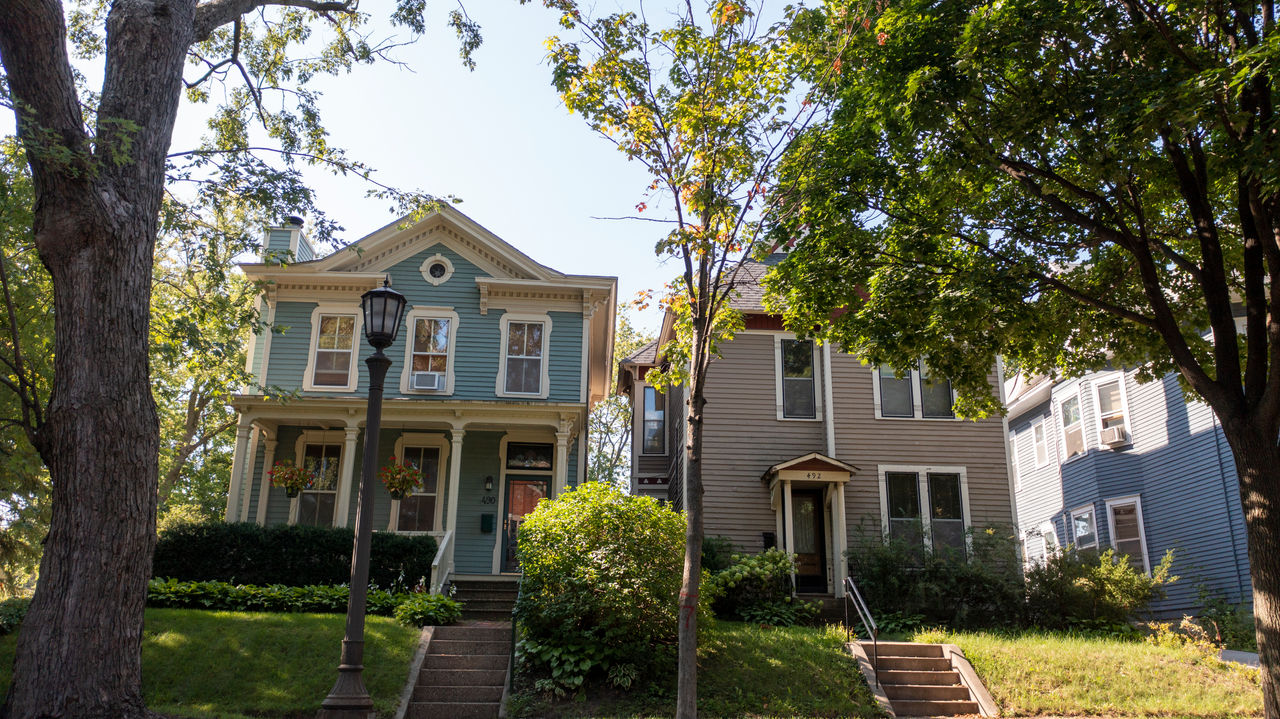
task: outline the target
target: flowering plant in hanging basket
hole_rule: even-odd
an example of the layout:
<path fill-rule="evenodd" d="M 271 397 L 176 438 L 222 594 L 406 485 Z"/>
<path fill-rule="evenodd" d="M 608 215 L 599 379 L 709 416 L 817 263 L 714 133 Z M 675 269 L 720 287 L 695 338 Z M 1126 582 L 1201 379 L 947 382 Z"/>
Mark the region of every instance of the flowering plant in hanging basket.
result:
<path fill-rule="evenodd" d="M 284 488 L 288 497 L 292 498 L 297 496 L 303 490 L 311 486 L 315 478 L 313 473 L 291 462 L 277 461 L 272 469 L 268 471 L 268 478 L 272 485 Z"/>
<path fill-rule="evenodd" d="M 398 462 L 395 456 L 389 458 L 389 464 L 383 467 L 379 472 L 379 476 L 393 499 L 401 499 L 418 486 L 422 479 L 422 472 L 411 465 L 405 465 Z"/>

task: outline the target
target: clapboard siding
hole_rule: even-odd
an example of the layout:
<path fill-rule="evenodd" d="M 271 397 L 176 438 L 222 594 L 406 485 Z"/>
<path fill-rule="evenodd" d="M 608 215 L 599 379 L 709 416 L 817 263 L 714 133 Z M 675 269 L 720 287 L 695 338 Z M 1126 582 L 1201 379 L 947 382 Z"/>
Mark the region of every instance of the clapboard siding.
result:
<path fill-rule="evenodd" d="M 497 504 L 484 504 L 482 499 L 485 495 L 483 486 L 485 477 L 491 476 L 497 479 L 501 472 L 500 447 L 503 432 L 467 431 L 464 437 L 457 516 L 455 562 L 456 572 L 486 574 L 492 571 L 494 545 L 502 530 L 501 521 L 495 521 L 495 531 L 487 534 L 481 531 L 481 515 L 488 513 L 497 514 Z"/>
<path fill-rule="evenodd" d="M 1067 461 L 1050 463 L 1054 474 L 1060 473 L 1058 503 L 1047 472 L 1036 474 L 1032 483 L 1021 473 L 1018 492 L 1019 526 L 1025 531 L 1048 519 L 1057 523 L 1062 543 L 1074 542 L 1067 529 L 1070 511 L 1088 504 L 1095 506 L 1099 544 L 1104 547 L 1111 543 L 1111 530 L 1105 500 L 1135 495 L 1140 497 L 1148 562 L 1154 566 L 1169 549 L 1174 552 L 1173 573 L 1181 577 L 1152 608 L 1156 613 L 1172 615 L 1197 611 L 1201 584 L 1235 602 L 1249 602 L 1249 571 L 1242 515 L 1231 454 L 1209 408 L 1201 402 L 1187 402 L 1174 374 L 1155 382 L 1139 384 L 1132 371 L 1123 373 L 1131 444 L 1114 450 L 1099 443 L 1095 386 L 1116 376 L 1114 372 L 1094 373 L 1054 387 L 1052 406 L 1026 409 L 1010 421 L 1016 437 L 1029 436 L 1031 423 L 1050 409 L 1054 416 L 1050 426 L 1055 448 L 1063 445 L 1059 402 L 1079 389 L 1088 452 Z M 1029 453 L 1019 453 L 1019 467 L 1030 458 Z"/>
<path fill-rule="evenodd" d="M 415 394 L 409 395 L 427 402 L 443 399 L 483 400 L 498 399 L 496 392 L 502 347 L 501 319 L 506 310 L 491 307 L 485 315 L 480 313 L 480 293 L 474 279 L 487 273 L 443 245 L 435 245 L 387 270 L 394 288 L 406 295 L 410 306 L 449 307 L 459 315 L 454 352 L 455 392 L 449 397 Z M 282 301 L 277 305 L 268 369 L 267 384 L 301 391 L 310 349 L 312 314 L 318 303 Z M 548 401 L 577 402 L 581 399 L 583 324 L 581 312 L 549 312 L 551 327 L 548 357 L 549 391 Z M 387 378 L 385 391 L 387 397 L 400 397 L 401 375 L 405 368 L 406 345 L 413 333 L 406 321 L 393 345 L 385 351 L 393 362 Z M 425 259 L 438 253 L 451 261 L 455 271 L 448 281 L 436 287 L 425 281 L 420 270 Z M 369 349 L 359 337 L 359 379 L 355 394 L 362 396 L 367 392 L 367 375 L 362 362 Z M 303 396 L 340 396 L 344 393 L 306 391 Z M 354 292 L 346 302 L 355 310 L 359 305 L 359 294 Z"/>
<path fill-rule="evenodd" d="M 711 363 L 707 378 L 703 441 L 703 472 L 705 519 L 705 534 L 730 537 L 737 547 L 750 551 L 762 551 L 762 532 L 774 532 L 776 528 L 775 514 L 762 475 L 772 465 L 808 452 L 825 452 L 824 428 L 821 421 L 778 420 L 776 408 L 774 339 L 770 334 L 740 333 L 735 339 L 718 346 L 722 355 Z"/>
<path fill-rule="evenodd" d="M 1050 402 L 1046 400 L 1010 422 L 1016 470 L 1017 515 L 1016 522 L 1024 536 L 1027 530 L 1038 531 L 1041 522 L 1061 512 L 1064 501 L 1058 463 L 1059 446 L 1053 428 L 1054 417 L 1051 411 Z M 1033 427 L 1040 422 L 1044 422 L 1047 437 L 1046 444 L 1047 463 L 1037 467 Z M 1028 542 L 1025 546 L 1029 559 L 1042 559 L 1039 542 Z M 1058 542 L 1064 541 L 1059 535 Z"/>
<path fill-rule="evenodd" d="M 874 370 L 854 356 L 832 352 L 832 365 L 836 449 L 835 458 L 859 467 L 859 471 L 846 488 L 846 520 L 853 536 L 879 526 L 881 517 L 878 465 L 951 466 L 965 467 L 967 476 L 970 520 L 973 526 L 1010 527 L 1013 522 L 1003 423 L 999 417 L 970 421 L 876 419 L 873 394 Z"/>

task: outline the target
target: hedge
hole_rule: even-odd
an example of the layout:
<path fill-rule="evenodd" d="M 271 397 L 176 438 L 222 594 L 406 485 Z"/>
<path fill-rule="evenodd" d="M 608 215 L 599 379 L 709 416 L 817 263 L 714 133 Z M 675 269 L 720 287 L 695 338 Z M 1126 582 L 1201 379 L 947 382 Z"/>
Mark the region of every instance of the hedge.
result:
<path fill-rule="evenodd" d="M 278 585 L 293 586 L 340 585 L 350 582 L 350 564 L 354 529 L 280 525 L 263 527 L 253 523 L 210 523 L 178 526 L 165 532 L 158 540 L 154 558 L 152 576 L 187 581 L 216 581 L 259 586 Z M 372 586 L 403 591 L 429 581 L 431 564 L 437 549 L 436 539 L 426 535 L 409 536 L 375 531 L 372 542 L 369 580 Z"/>

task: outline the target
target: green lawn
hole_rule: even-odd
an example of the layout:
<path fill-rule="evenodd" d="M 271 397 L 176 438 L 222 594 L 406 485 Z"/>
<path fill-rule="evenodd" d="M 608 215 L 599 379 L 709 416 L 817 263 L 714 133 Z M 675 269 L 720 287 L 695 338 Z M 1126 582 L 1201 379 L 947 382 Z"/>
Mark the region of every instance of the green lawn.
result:
<path fill-rule="evenodd" d="M 1003 716 L 1057 715 L 1123 717 L 1253 717 L 1262 715 L 1259 671 L 1224 662 L 1194 649 L 1165 647 L 1143 642 L 1039 633 L 1012 635 L 977 632 L 918 631 L 912 641 L 945 642 L 959 645 L 999 705 Z"/>
<path fill-rule="evenodd" d="M 143 693 L 149 707 L 157 712 L 187 717 L 292 717 L 313 715 L 335 680 L 345 619 L 343 615 L 241 613 L 170 609 L 147 609 L 143 645 Z M 382 616 L 367 618 L 364 678 L 380 716 L 392 716 L 405 681 L 419 632 Z M 0 693 L 8 684 L 16 636 L 0 637 Z"/>
<path fill-rule="evenodd" d="M 707 632 L 699 649 L 699 716 L 705 719 L 721 717 L 883 717 L 854 660 L 841 648 L 846 636 L 837 628 L 773 628 L 735 622 L 717 621 Z M 629 694 L 597 690 L 584 697 L 572 698 L 549 705 L 541 698 L 523 698 L 515 707 L 518 716 L 589 717 L 596 719 L 633 719 L 674 716 L 675 683 L 673 674 L 666 683 Z"/>

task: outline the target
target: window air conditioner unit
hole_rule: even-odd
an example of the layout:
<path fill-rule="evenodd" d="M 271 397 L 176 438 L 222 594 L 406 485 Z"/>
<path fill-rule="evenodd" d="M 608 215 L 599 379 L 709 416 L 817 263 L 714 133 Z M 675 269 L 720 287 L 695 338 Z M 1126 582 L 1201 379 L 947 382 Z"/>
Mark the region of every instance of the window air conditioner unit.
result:
<path fill-rule="evenodd" d="M 444 373 L 438 372 L 413 372 L 411 384 L 413 389 L 418 390 L 440 390 L 444 389 L 445 381 L 445 377 Z"/>
<path fill-rule="evenodd" d="M 1101 435 L 1101 442 L 1110 447 L 1114 447 L 1124 445 L 1128 443 L 1128 438 L 1124 427 L 1112 427 L 1103 429 Z"/>

